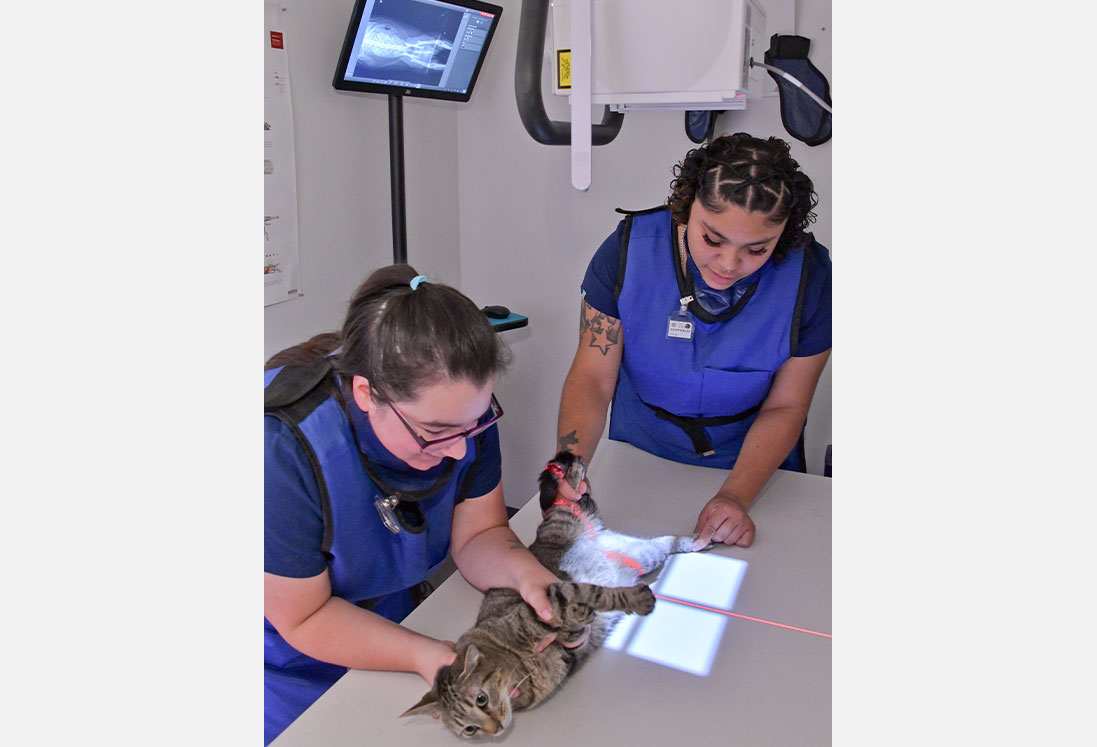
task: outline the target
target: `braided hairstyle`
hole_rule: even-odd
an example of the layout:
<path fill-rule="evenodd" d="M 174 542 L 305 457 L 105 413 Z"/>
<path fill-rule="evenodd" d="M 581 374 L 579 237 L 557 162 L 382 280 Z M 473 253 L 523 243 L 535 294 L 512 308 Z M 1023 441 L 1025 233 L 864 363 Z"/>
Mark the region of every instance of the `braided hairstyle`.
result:
<path fill-rule="evenodd" d="M 348 387 L 353 375 L 361 375 L 370 382 L 371 399 L 381 404 L 416 399 L 422 389 L 443 379 L 466 380 L 480 387 L 494 374 L 506 368 L 510 359 L 509 351 L 501 344 L 486 317 L 468 298 L 450 286 L 423 282 L 413 291 L 409 283 L 418 273 L 406 263 L 379 268 L 366 278 L 353 295 L 340 333 L 326 333 L 275 355 L 265 364 L 268 369 L 282 365 L 305 364 L 342 346 L 334 361 L 334 367 Z"/>
<path fill-rule="evenodd" d="M 667 201 L 674 221 L 683 225 L 688 222 L 691 206 L 696 198 L 709 211 L 718 213 L 731 203 L 749 212 L 767 213 L 769 221 L 775 224 L 788 220 L 773 252 L 774 263 L 782 261 L 789 251 L 806 242 L 809 236 L 805 230 L 816 218 L 812 210 L 818 202 L 811 179 L 799 169 L 799 164 L 791 157 L 788 142 L 772 136 L 764 140 L 745 133 L 720 136 L 707 145 L 689 151 L 683 160 L 673 167 L 674 178 L 671 183 L 671 193 Z"/>

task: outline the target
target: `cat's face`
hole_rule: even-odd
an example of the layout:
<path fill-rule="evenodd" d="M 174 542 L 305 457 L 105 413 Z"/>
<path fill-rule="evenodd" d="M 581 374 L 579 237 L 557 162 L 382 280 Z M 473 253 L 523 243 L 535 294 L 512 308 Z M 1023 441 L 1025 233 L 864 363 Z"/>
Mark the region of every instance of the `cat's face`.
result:
<path fill-rule="evenodd" d="M 427 714 L 440 720 L 451 731 L 463 738 L 499 735 L 509 727 L 513 714 L 512 699 L 518 695 L 514 674 L 501 671 L 486 660 L 474 645 L 469 645 L 462 660 L 439 670 L 434 686 L 418 703 L 402 715 Z"/>

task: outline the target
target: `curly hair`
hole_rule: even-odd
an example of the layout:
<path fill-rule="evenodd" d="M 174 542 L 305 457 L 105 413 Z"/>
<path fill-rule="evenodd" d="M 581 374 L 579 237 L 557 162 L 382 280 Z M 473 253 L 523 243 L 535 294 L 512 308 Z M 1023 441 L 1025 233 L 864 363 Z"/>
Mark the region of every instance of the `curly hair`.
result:
<path fill-rule="evenodd" d="M 791 250 L 807 240 L 806 227 L 816 219 L 813 210 L 818 202 L 811 179 L 799 169 L 799 164 L 791 157 L 788 142 L 772 136 L 764 140 L 745 133 L 720 136 L 707 145 L 689 151 L 683 160 L 673 167 L 674 177 L 667 203 L 675 222 L 686 225 L 695 197 L 709 211 L 719 213 L 731 203 L 747 211 L 767 213 L 769 221 L 776 224 L 788 220 L 773 252 L 774 262 L 781 262 Z"/>
<path fill-rule="evenodd" d="M 268 369 L 283 365 L 303 365 L 342 346 L 334 361 L 334 367 L 347 384 L 355 374 L 369 380 L 372 400 L 382 404 L 416 399 L 423 388 L 445 378 L 470 381 L 478 387 L 509 364 L 510 353 L 500 341 L 487 319 L 471 300 L 450 286 L 424 282 L 413 291 L 409 283 L 418 274 L 410 265 L 398 264 L 376 270 L 362 282 L 351 299 L 341 333 L 320 334 L 306 342 L 277 353 L 264 366 Z"/>

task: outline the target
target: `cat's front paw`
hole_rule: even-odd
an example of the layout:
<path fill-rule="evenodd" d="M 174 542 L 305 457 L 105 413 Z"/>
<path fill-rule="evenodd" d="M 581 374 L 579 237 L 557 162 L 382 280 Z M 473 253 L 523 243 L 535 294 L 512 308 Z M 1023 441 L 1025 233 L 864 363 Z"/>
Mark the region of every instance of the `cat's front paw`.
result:
<path fill-rule="evenodd" d="M 653 611 L 655 606 L 655 596 L 649 586 L 642 584 L 631 588 L 628 599 L 628 607 L 625 611 L 632 614 L 647 615 Z"/>

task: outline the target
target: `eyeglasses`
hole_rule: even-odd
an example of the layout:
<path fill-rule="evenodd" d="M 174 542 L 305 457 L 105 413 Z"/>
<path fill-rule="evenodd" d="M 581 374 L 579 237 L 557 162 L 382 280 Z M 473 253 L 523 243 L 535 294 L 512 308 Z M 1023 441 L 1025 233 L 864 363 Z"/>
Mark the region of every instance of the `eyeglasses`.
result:
<path fill-rule="evenodd" d="M 428 440 L 422 437 L 393 403 L 388 404 L 408 431 L 415 439 L 422 451 L 436 454 L 444 450 L 459 440 L 471 438 L 483 432 L 498 421 L 503 414 L 503 410 L 496 397 L 492 393 L 489 409 L 475 426 L 462 432 L 438 439 Z"/>

